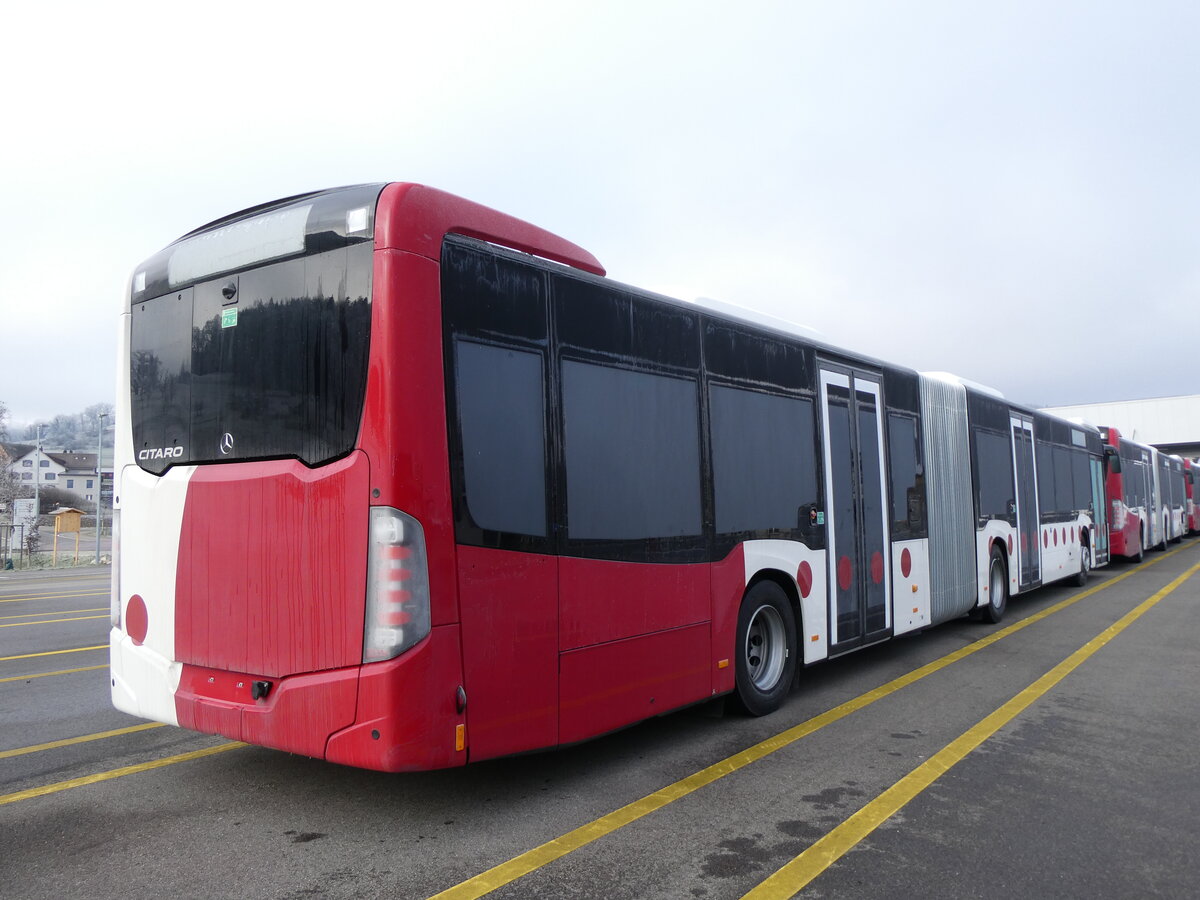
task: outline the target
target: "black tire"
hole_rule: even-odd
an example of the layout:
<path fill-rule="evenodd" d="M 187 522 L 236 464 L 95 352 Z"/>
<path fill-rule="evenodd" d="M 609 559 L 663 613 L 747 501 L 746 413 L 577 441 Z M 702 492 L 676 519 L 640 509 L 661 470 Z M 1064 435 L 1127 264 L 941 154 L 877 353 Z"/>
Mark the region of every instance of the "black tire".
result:
<path fill-rule="evenodd" d="M 993 544 L 989 566 L 988 604 L 981 608 L 981 616 L 984 621 L 994 624 L 999 623 L 1002 619 L 1006 610 L 1008 595 L 1008 583 L 1007 568 L 1003 554 L 997 545 Z"/>
<path fill-rule="evenodd" d="M 1145 553 L 1145 539 L 1144 528 L 1139 533 L 1139 544 L 1137 553 L 1129 558 L 1134 562 L 1132 563 L 1139 564 L 1143 561 Z"/>
<path fill-rule="evenodd" d="M 735 649 L 735 685 L 734 698 L 741 709 L 749 715 L 762 716 L 775 711 L 787 696 L 795 676 L 797 635 L 794 613 L 787 595 L 779 585 L 770 581 L 759 581 L 744 596 L 739 612 Z"/>
<path fill-rule="evenodd" d="M 1091 555 L 1089 546 L 1085 543 L 1081 542 L 1081 555 L 1080 570 L 1073 580 L 1074 585 L 1078 587 L 1084 587 L 1087 583 L 1090 570 Z"/>

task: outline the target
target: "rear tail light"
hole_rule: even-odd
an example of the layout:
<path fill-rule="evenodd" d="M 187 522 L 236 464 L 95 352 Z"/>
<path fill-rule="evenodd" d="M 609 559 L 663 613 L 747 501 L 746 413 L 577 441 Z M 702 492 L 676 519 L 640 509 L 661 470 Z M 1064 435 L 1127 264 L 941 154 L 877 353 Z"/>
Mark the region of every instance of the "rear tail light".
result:
<path fill-rule="evenodd" d="M 120 510 L 112 509 L 112 530 L 110 596 L 110 623 L 113 628 L 120 628 L 122 623 L 121 618 L 120 571 Z"/>
<path fill-rule="evenodd" d="M 370 513 L 370 537 L 363 662 L 367 663 L 390 659 L 410 648 L 430 633 L 430 607 L 426 553 L 422 527 L 417 520 L 397 510 L 386 507 L 374 507 Z"/>
<path fill-rule="evenodd" d="M 1112 502 L 1112 526 L 1114 530 L 1121 531 L 1125 526 L 1125 516 L 1126 514 L 1125 507 L 1121 500 L 1115 499 Z"/>

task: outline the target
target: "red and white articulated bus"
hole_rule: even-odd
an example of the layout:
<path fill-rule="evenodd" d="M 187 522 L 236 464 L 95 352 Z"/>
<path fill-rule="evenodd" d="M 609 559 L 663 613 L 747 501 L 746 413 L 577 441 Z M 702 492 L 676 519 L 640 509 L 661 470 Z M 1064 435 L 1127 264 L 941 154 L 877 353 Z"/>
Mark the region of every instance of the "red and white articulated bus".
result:
<path fill-rule="evenodd" d="M 774 711 L 792 686 L 796 668 L 969 613 L 997 622 L 1011 596 L 1066 577 L 1082 582 L 1110 553 L 1101 432 L 1010 403 L 996 393 L 948 376 L 919 374 L 775 328 L 611 282 L 589 252 L 532 225 L 427 187 L 398 183 L 314 192 L 243 211 L 187 234 L 135 269 L 122 318 L 111 671 L 114 705 L 139 716 L 340 763 L 391 771 L 429 769 L 581 741 L 690 704 L 727 694 L 753 715 Z"/>

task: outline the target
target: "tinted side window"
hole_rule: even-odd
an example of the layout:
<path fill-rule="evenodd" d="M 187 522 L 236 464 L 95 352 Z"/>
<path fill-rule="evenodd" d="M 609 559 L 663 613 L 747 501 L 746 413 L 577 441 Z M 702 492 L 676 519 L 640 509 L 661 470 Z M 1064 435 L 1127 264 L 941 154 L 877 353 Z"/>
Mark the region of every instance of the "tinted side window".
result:
<path fill-rule="evenodd" d="M 1052 446 L 1042 441 L 1035 441 L 1035 448 L 1037 463 L 1038 498 L 1041 514 L 1044 516 L 1056 510 L 1055 487 L 1055 476 Z"/>
<path fill-rule="evenodd" d="M 547 534 L 544 399 L 542 358 L 540 354 L 485 345 L 460 339 L 455 341 L 456 386 L 462 445 L 466 501 L 469 515 L 478 527 L 492 531 L 538 536 Z"/>
<path fill-rule="evenodd" d="M 1140 461 L 1130 462 L 1124 468 L 1123 476 L 1126 504 L 1131 507 L 1144 507 L 1146 503 L 1145 478 L 1145 465 Z"/>
<path fill-rule="evenodd" d="M 1089 458 L 1088 454 L 1080 450 L 1071 450 L 1071 459 L 1072 475 L 1074 486 L 1074 501 L 1073 508 L 1077 510 L 1087 510 L 1092 504 L 1092 490 Z"/>
<path fill-rule="evenodd" d="M 916 422 L 914 417 L 891 413 L 887 417 L 888 437 L 888 460 L 891 485 L 891 518 L 893 535 L 897 537 L 923 532 L 923 481 L 917 473 L 919 456 L 918 452 Z"/>
<path fill-rule="evenodd" d="M 1007 435 L 976 428 L 975 433 L 976 467 L 978 482 L 979 515 L 983 517 L 1008 518 L 1015 502 L 1011 439 Z"/>
<path fill-rule="evenodd" d="M 568 538 L 577 540 L 597 539 L 620 540 L 689 536 L 701 534 L 701 510 L 697 383 L 693 380 L 563 360 L 562 375 Z"/>
<path fill-rule="evenodd" d="M 812 402 L 720 386 L 712 386 L 710 396 L 716 528 L 719 533 L 796 530 L 800 521 L 802 508 L 817 502 L 817 495 L 813 407 Z"/>
<path fill-rule="evenodd" d="M 1055 473 L 1055 509 L 1059 512 L 1066 512 L 1072 509 L 1074 505 L 1074 484 L 1071 461 L 1072 453 L 1066 448 L 1056 446 L 1053 450 Z"/>

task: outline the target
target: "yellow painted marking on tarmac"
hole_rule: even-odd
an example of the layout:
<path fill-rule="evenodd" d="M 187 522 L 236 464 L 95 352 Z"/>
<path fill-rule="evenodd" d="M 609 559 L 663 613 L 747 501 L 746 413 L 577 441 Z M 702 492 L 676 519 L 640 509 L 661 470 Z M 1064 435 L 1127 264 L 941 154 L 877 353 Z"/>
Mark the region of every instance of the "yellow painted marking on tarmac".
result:
<path fill-rule="evenodd" d="M 0 806 L 5 805 L 118 778 L 201 758 L 246 746 L 244 742 L 231 742 L 216 746 L 112 770 L 72 779 L 22 791 L 0 795 Z"/>
<path fill-rule="evenodd" d="M 8 603 L 27 602 L 97 596 L 109 596 L 110 591 L 95 591 L 91 592 L 79 592 L 50 594 L 39 596 L 30 596 L 0 599 L 0 603 Z"/>
<path fill-rule="evenodd" d="M 802 853 L 744 896 L 742 900 L 784 900 L 792 897 L 975 749 L 1037 700 L 1163 599 L 1174 591 L 1200 569 L 1199 562 L 1136 607 L 1019 693 L 836 827 Z"/>
<path fill-rule="evenodd" d="M 71 738 L 64 739 L 0 752 L 0 759 L 8 758 L 83 743 L 139 732 L 162 727 L 164 723 L 156 722 L 152 722 Z"/>
<path fill-rule="evenodd" d="M 0 621 L 5 621 L 17 619 L 21 619 L 36 618 L 44 616 L 54 616 L 90 612 L 104 612 L 106 607 L 86 609 L 59 611 L 44 611 L 32 614 L 25 614 L 4 616 L 0 616 Z"/>
<path fill-rule="evenodd" d="M 97 650 L 105 650 L 109 649 L 109 644 L 42 652 L 2 657 L 0 657 L 0 662 L 49 656 Z"/>
<path fill-rule="evenodd" d="M 6 677 L 0 678 L 0 683 L 11 682 L 26 681 L 37 678 L 69 674 L 109 668 L 107 664 L 101 665 L 84 667 L 18 676 Z"/>
<path fill-rule="evenodd" d="M 0 628 L 24 627 L 36 625 L 50 624 L 58 622 L 67 622 L 87 620 L 105 619 L 110 617 L 107 615 L 98 615 L 96 616 L 85 616 L 44 620 L 16 623 L 0 624 Z"/>
<path fill-rule="evenodd" d="M 1171 551 L 1091 587 L 874 689 L 663 788 L 532 849 L 433 896 L 428 900 L 475 900 L 591 843 L 812 734 L 826 726 L 840 720 L 1025 628 L 1061 611 L 1146 569 L 1193 545 L 1189 544 Z"/>

